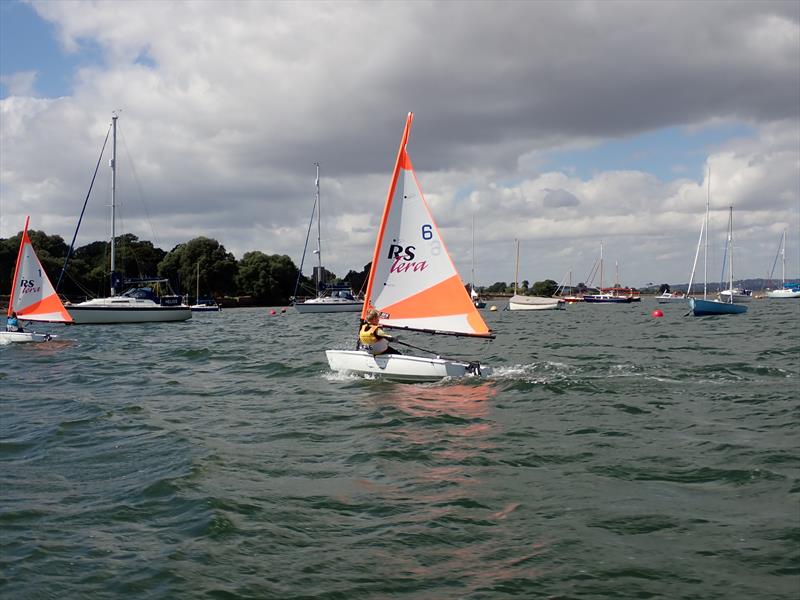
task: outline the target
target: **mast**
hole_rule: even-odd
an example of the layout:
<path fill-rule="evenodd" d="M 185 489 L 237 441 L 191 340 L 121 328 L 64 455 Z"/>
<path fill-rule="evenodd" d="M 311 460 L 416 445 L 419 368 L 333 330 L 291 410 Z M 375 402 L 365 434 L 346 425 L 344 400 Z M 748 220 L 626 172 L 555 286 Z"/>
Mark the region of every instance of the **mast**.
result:
<path fill-rule="evenodd" d="M 519 241 L 520 240 L 516 239 L 516 253 L 515 272 L 514 291 L 514 295 L 517 295 L 518 281 L 519 259 Z"/>
<path fill-rule="evenodd" d="M 733 303 L 734 298 L 733 281 L 733 252 L 732 229 L 733 231 L 732 222 L 732 211 L 733 209 L 731 205 L 729 208 L 729 217 L 728 240 L 728 245 L 730 249 L 729 279 L 730 303 Z"/>
<path fill-rule="evenodd" d="M 110 161 L 111 175 L 111 229 L 110 258 L 110 270 L 111 274 L 110 281 L 111 285 L 110 288 L 111 296 L 116 296 L 115 281 L 116 276 L 115 269 L 116 262 L 115 259 L 115 205 L 116 183 L 116 136 L 118 115 L 114 113 L 112 117 L 112 129 L 113 133 L 112 140 L 112 157 Z"/>
<path fill-rule="evenodd" d="M 710 166 L 709 164 L 708 172 L 707 195 L 704 238 L 704 274 L 703 295 L 703 299 L 707 300 L 707 265 L 708 243 L 708 226 L 709 218 L 710 196 L 710 183 L 711 179 Z"/>
<path fill-rule="evenodd" d="M 784 230 L 782 238 L 781 246 L 782 266 L 782 288 L 785 287 L 785 244 L 786 230 Z"/>
<path fill-rule="evenodd" d="M 320 194 L 320 185 L 319 176 L 320 166 L 319 162 L 315 162 L 316 170 L 316 179 L 315 183 L 316 189 L 315 198 L 318 212 L 317 216 L 318 220 L 318 245 L 317 247 L 318 263 L 317 297 L 322 295 L 323 271 L 321 253 L 321 217 Z"/>
<path fill-rule="evenodd" d="M 196 303 L 199 304 L 199 275 L 200 277 L 199 260 L 197 264 L 196 285 Z"/>
<path fill-rule="evenodd" d="M 475 217 L 473 213 L 472 218 L 472 260 L 471 279 L 470 292 L 472 297 L 472 292 L 474 292 L 475 270 Z"/>
<path fill-rule="evenodd" d="M 601 240 L 600 249 L 600 290 L 602 293 L 603 285 L 603 243 Z"/>

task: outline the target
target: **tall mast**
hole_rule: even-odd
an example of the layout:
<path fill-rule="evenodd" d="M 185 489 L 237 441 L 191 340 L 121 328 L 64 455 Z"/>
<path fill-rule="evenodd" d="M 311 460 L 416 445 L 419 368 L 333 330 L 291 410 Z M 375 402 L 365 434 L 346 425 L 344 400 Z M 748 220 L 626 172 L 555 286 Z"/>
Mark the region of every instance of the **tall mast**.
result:
<path fill-rule="evenodd" d="M 520 240 L 516 239 L 516 253 L 515 272 L 514 291 L 514 295 L 517 295 L 518 281 L 519 259 L 519 241 Z"/>
<path fill-rule="evenodd" d="M 729 278 L 730 302 L 733 303 L 733 293 L 734 295 L 733 286 L 733 249 L 732 232 L 733 228 L 732 223 L 732 205 L 729 208 L 729 222 L 728 239 L 728 243 L 730 250 Z"/>
<path fill-rule="evenodd" d="M 320 164 L 315 161 L 316 171 L 316 179 L 315 183 L 316 187 L 316 202 L 318 213 L 317 215 L 318 219 L 318 244 L 317 248 L 318 262 L 318 270 L 317 293 L 318 296 L 322 294 L 321 285 L 323 281 L 323 276 L 321 252 L 321 217 L 320 194 L 320 185 L 319 176 Z"/>
<path fill-rule="evenodd" d="M 199 260 L 197 264 L 196 285 L 196 303 L 199 304 L 199 276 L 200 278 Z"/>
<path fill-rule="evenodd" d="M 475 252 L 474 248 L 475 244 L 475 217 L 473 213 L 472 218 L 472 258 L 471 281 L 470 289 L 471 295 L 474 290 L 475 272 Z"/>
<path fill-rule="evenodd" d="M 703 300 L 707 299 L 707 265 L 708 243 L 708 226 L 709 218 L 710 196 L 710 183 L 711 179 L 710 168 L 710 164 L 708 170 L 707 195 L 704 238 L 704 275 L 703 296 Z"/>
<path fill-rule="evenodd" d="M 601 240 L 600 249 L 600 290 L 602 293 L 603 283 L 603 243 Z"/>
<path fill-rule="evenodd" d="M 110 258 L 111 284 L 110 291 L 112 296 L 116 296 L 115 283 L 116 274 L 115 269 L 115 204 L 116 182 L 116 140 L 117 122 L 118 116 L 113 113 L 112 120 L 112 129 L 113 133 L 112 140 L 112 157 L 110 162 L 111 174 L 111 231 Z"/>
<path fill-rule="evenodd" d="M 781 246 L 782 264 L 782 288 L 785 284 L 785 246 L 786 230 L 784 230 L 782 238 Z"/>

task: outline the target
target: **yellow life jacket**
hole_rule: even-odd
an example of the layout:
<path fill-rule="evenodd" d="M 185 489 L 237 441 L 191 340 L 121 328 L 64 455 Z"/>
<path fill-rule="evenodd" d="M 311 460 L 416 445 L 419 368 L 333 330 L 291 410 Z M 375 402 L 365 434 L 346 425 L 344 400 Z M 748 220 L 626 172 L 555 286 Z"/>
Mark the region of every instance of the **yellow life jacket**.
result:
<path fill-rule="evenodd" d="M 378 325 L 370 325 L 369 323 L 365 323 L 361 328 L 359 334 L 359 339 L 361 343 L 368 346 L 376 343 L 380 338 L 377 333 L 380 329 Z"/>

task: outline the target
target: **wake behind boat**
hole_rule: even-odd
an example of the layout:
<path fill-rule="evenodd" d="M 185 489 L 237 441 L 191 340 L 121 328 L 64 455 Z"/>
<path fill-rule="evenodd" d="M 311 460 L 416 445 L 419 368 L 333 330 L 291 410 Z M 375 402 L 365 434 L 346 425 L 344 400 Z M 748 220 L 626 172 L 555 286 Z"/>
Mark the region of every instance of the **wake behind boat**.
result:
<path fill-rule="evenodd" d="M 378 310 L 380 326 L 411 331 L 483 338 L 494 338 L 467 292 L 446 249 L 418 183 L 406 148 L 414 114 L 409 112 L 400 146 L 376 241 L 361 318 L 366 321 L 367 311 Z M 396 354 L 380 354 L 376 356 L 363 349 L 351 350 L 327 350 L 326 355 L 331 369 L 339 372 L 381 377 L 403 381 L 432 381 L 444 378 L 481 374 L 486 368 L 476 362 L 437 356 L 433 358 Z"/>

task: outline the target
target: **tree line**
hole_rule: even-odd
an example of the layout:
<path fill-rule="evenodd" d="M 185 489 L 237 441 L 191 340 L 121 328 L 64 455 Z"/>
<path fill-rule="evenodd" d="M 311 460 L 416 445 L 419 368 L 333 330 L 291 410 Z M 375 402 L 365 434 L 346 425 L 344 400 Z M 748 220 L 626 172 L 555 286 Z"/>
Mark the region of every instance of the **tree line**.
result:
<path fill-rule="evenodd" d="M 173 293 L 195 298 L 199 272 L 200 297 L 221 300 L 232 298 L 243 300 L 242 305 L 288 305 L 298 281 L 299 269 L 289 256 L 251 251 L 238 260 L 215 239 L 198 237 L 176 246 L 167 252 L 132 234 L 116 237 L 116 270 L 124 279 L 153 278 L 168 278 Z M 110 242 L 97 241 L 74 249 L 57 290 L 61 296 L 74 302 L 88 298 L 108 295 L 110 288 Z M 30 229 L 28 235 L 50 280 L 57 285 L 69 248 L 62 237 Z M 9 295 L 22 232 L 15 236 L 0 239 L 0 295 Z M 326 269 L 326 282 L 346 284 L 358 292 L 368 277 L 370 264 L 360 272 L 350 271 L 342 280 Z M 315 283 L 301 275 L 296 296 L 315 296 Z"/>

